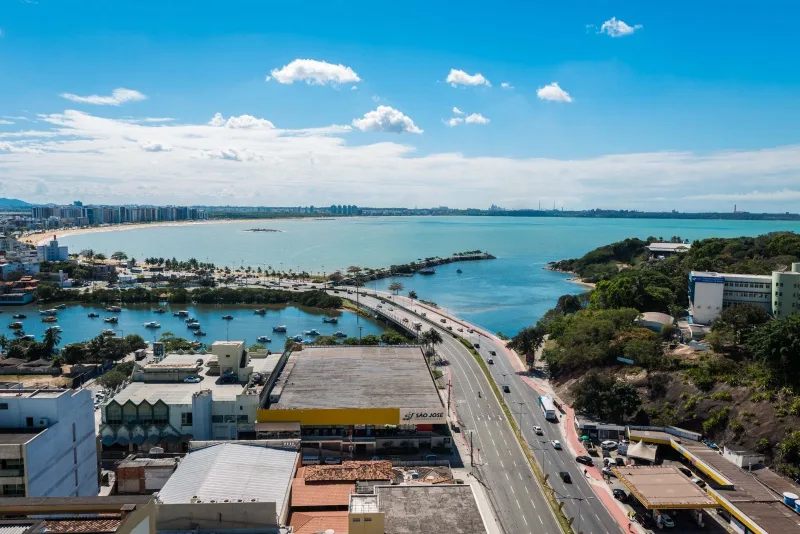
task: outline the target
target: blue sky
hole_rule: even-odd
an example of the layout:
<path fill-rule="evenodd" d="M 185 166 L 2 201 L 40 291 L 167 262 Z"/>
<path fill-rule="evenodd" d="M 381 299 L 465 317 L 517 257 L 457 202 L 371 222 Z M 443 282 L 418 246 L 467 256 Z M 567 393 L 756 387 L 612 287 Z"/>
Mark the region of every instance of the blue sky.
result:
<path fill-rule="evenodd" d="M 3 0 L 0 16 L 0 111 L 7 123 L 0 125 L 0 195 L 42 202 L 77 197 L 89 202 L 125 202 L 239 204 L 320 204 L 485 206 L 492 202 L 514 208 L 556 203 L 571 208 L 708 209 L 793 210 L 800 197 L 800 69 L 800 38 L 794 26 L 799 10 L 785 2 L 760 2 L 757 9 L 733 4 L 674 2 L 667 7 L 643 2 L 496 3 L 368 2 L 116 2 Z M 114 105 L 88 96 L 109 96 L 120 87 L 139 95 Z M 451 70 L 464 71 L 460 79 L 474 85 L 446 83 Z M 309 80 L 301 67 L 311 68 L 318 76 Z M 226 120 L 244 116 L 265 121 Z M 217 112 L 224 121 L 208 125 Z"/>

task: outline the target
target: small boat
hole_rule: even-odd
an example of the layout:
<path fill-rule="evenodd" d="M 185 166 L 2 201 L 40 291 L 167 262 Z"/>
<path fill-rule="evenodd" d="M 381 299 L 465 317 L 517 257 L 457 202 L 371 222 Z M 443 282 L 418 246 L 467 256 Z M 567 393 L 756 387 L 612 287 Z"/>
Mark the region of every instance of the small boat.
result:
<path fill-rule="evenodd" d="M 54 316 L 45 316 L 47 317 L 43 317 L 41 321 L 45 323 L 52 323 L 57 321 L 57 318 Z"/>
<path fill-rule="evenodd" d="M 106 317 L 105 319 L 104 317 L 104 322 L 109 323 L 115 324 L 118 323 L 118 318 L 116 317 Z"/>
<path fill-rule="evenodd" d="M 222 318 L 224 320 L 232 320 L 233 318 L 233 316 L 231 315 L 223 315 Z"/>
<path fill-rule="evenodd" d="M 185 319 L 185 321 L 186 324 L 194 323 L 198 322 L 198 320 L 194 318 L 189 318 Z"/>
<path fill-rule="evenodd" d="M 460 269 L 457 269 L 457 274 L 461 274 L 464 272 Z"/>
<path fill-rule="evenodd" d="M 144 323 L 144 327 L 147 328 L 152 328 L 154 329 L 161 328 L 161 326 L 158 322 L 154 321 L 149 321 L 151 322 Z"/>
<path fill-rule="evenodd" d="M 205 336 L 206 334 L 206 332 L 199 329 L 195 330 L 194 329 L 193 335 L 198 336 Z"/>
<path fill-rule="evenodd" d="M 26 317 L 26 315 L 24 314 L 16 314 L 12 316 L 15 319 L 25 319 Z"/>
<path fill-rule="evenodd" d="M 180 317 L 188 317 L 188 311 L 184 310 L 179 310 L 181 311 L 175 312 L 174 311 L 173 316 Z"/>
<path fill-rule="evenodd" d="M 321 335 L 319 331 L 315 329 L 310 329 L 312 330 L 304 331 L 303 333 L 304 335 L 309 336 L 317 336 Z"/>
<path fill-rule="evenodd" d="M 291 339 L 296 342 L 303 342 L 304 338 L 301 335 L 297 335 L 291 338 Z"/>
<path fill-rule="evenodd" d="M 278 326 L 274 326 L 272 330 L 274 331 L 272 332 L 284 333 L 288 330 L 287 329 L 286 325 L 280 325 Z"/>
<path fill-rule="evenodd" d="M 198 330 L 202 327 L 201 326 L 199 322 L 193 322 L 195 323 L 191 323 L 187 324 L 187 328 L 188 328 L 192 330 Z"/>
<path fill-rule="evenodd" d="M 40 310 L 38 314 L 48 316 L 52 315 L 56 315 L 57 311 L 56 309 L 49 309 L 47 310 Z"/>
<path fill-rule="evenodd" d="M 338 318 L 336 317 L 327 317 L 323 318 L 323 320 L 324 323 L 336 324 L 338 323 Z"/>
<path fill-rule="evenodd" d="M 101 332 L 103 336 L 115 336 L 116 334 L 116 332 L 114 330 L 110 329 L 105 329 Z"/>
<path fill-rule="evenodd" d="M 64 309 L 66 309 L 66 305 L 64 304 L 60 304 L 55 306 L 55 309 L 59 310 Z"/>
<path fill-rule="evenodd" d="M 338 331 L 333 334 L 334 337 L 345 338 L 347 337 L 347 334 L 341 331 Z"/>
<path fill-rule="evenodd" d="M 154 313 L 161 314 L 165 313 L 167 311 L 161 308 L 158 308 L 154 310 Z"/>
<path fill-rule="evenodd" d="M 435 269 L 431 268 L 423 268 L 418 271 L 417 270 L 418 274 L 425 275 L 431 275 L 435 274 Z"/>
<path fill-rule="evenodd" d="M 94 312 L 92 312 L 88 314 L 89 319 L 90 318 L 98 318 L 99 316 L 100 315 Z"/>
<path fill-rule="evenodd" d="M 23 328 L 23 324 L 20 322 L 13 322 L 8 325 L 9 328 L 17 330 Z"/>
<path fill-rule="evenodd" d="M 108 306 L 105 310 L 105 311 L 113 313 L 118 313 L 122 311 L 120 306 Z"/>
<path fill-rule="evenodd" d="M 265 315 L 267 311 L 266 309 L 255 309 L 254 312 L 254 314 L 261 315 Z"/>
<path fill-rule="evenodd" d="M 60 326 L 56 325 L 56 326 L 49 327 L 45 330 L 47 331 L 51 331 L 50 330 L 57 332 L 62 332 L 62 330 Z"/>
<path fill-rule="evenodd" d="M 270 343 L 272 339 L 266 336 L 259 336 L 256 340 L 260 343 Z"/>
<path fill-rule="evenodd" d="M 17 337 L 22 337 L 26 335 L 24 331 L 20 329 L 13 331 L 13 335 Z"/>
<path fill-rule="evenodd" d="M 33 335 L 22 335 L 21 338 L 23 340 L 35 341 L 35 336 Z"/>

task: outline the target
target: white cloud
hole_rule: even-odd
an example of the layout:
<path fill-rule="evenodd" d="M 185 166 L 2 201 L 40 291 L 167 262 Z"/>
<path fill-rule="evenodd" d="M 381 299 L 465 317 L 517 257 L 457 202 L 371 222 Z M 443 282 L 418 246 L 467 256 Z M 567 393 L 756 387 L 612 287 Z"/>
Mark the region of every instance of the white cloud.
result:
<path fill-rule="evenodd" d="M 373 95 L 371 98 L 373 102 L 378 102 L 382 100 L 382 98 L 376 95 Z"/>
<path fill-rule="evenodd" d="M 458 108 L 453 106 L 452 111 L 455 115 L 464 115 L 464 112 Z"/>
<path fill-rule="evenodd" d="M 443 121 L 447 126 L 452 127 L 456 126 L 463 123 L 465 119 L 458 117 L 453 117 L 451 118 Z"/>
<path fill-rule="evenodd" d="M 466 117 L 465 122 L 468 124 L 488 124 L 491 120 L 478 113 L 473 113 Z"/>
<path fill-rule="evenodd" d="M 257 118 L 253 116 L 249 115 L 232 116 L 227 119 L 224 118 L 221 113 L 216 113 L 208 123 L 210 126 L 219 127 L 225 127 L 235 129 L 274 129 L 275 127 L 271 121 L 261 118 Z"/>
<path fill-rule="evenodd" d="M 304 81 L 310 85 L 338 85 L 346 83 L 356 83 L 362 81 L 353 69 L 341 64 L 337 65 L 321 61 L 309 59 L 296 59 L 280 69 L 271 70 L 271 77 L 267 77 L 267 82 L 272 78 L 282 84 L 292 84 L 296 81 Z"/>
<path fill-rule="evenodd" d="M 476 86 L 483 85 L 491 87 L 491 83 L 480 73 L 478 73 L 471 75 L 461 70 L 455 69 L 452 68 L 445 81 L 455 88 L 459 85 L 472 86 Z"/>
<path fill-rule="evenodd" d="M 12 121 L 11 121 L 4 119 L 0 119 L 0 125 L 11 125 L 16 124 Z"/>
<path fill-rule="evenodd" d="M 511 89 L 515 88 L 508 82 L 502 82 L 501 84 L 501 88 L 506 89 Z"/>
<path fill-rule="evenodd" d="M 100 105 L 107 105 L 118 106 L 127 102 L 140 101 L 144 100 L 148 97 L 138 91 L 124 88 L 118 88 L 113 90 L 110 96 L 93 95 L 87 96 L 81 96 L 70 93 L 62 93 L 60 96 L 73 102 Z"/>
<path fill-rule="evenodd" d="M 603 23 L 598 33 L 604 33 L 613 38 L 627 36 L 642 28 L 642 24 L 638 24 L 631 26 L 623 21 L 613 17 Z"/>
<path fill-rule="evenodd" d="M 150 152 L 168 152 L 172 150 L 170 146 L 162 143 L 150 141 L 145 141 L 139 144 L 143 151 Z"/>
<path fill-rule="evenodd" d="M 537 94 L 538 98 L 545 100 L 563 102 L 572 102 L 573 98 L 556 83 L 558 82 L 554 82 L 537 90 Z"/>
<path fill-rule="evenodd" d="M 416 151 L 413 135 L 365 143 L 362 136 L 352 141 L 346 136 L 351 127 L 334 125 L 300 130 L 214 127 L 204 123 L 133 123 L 70 110 L 58 114 L 33 115 L 40 129 L 16 131 L 14 136 L 0 138 L 1 195 L 39 202 L 61 202 L 68 197 L 96 203 L 212 204 L 269 204 L 263 199 L 282 198 L 289 205 L 319 204 L 319 198 L 341 199 L 344 190 L 355 205 L 430 205 L 447 200 L 448 206 L 481 207 L 492 201 L 513 208 L 534 207 L 541 197 L 543 205 L 555 202 L 576 209 L 603 207 L 612 208 L 695 211 L 729 211 L 735 203 L 749 211 L 797 211 L 800 145 L 744 151 L 627 153 L 585 158 L 515 157 L 482 156 L 478 147 L 471 153 Z M 172 150 L 146 155 L 141 147 L 152 141 Z M 681 198 L 674 193 L 678 191 L 705 198 Z"/>
<path fill-rule="evenodd" d="M 356 91 L 358 90 L 358 86 L 353 85 L 352 87 L 351 85 L 351 91 Z"/>
<path fill-rule="evenodd" d="M 401 112 L 389 106 L 378 106 L 376 110 L 368 112 L 360 119 L 354 119 L 351 124 L 356 128 L 362 131 L 401 133 L 405 132 L 420 134 L 424 132 L 415 125 L 412 119 Z"/>

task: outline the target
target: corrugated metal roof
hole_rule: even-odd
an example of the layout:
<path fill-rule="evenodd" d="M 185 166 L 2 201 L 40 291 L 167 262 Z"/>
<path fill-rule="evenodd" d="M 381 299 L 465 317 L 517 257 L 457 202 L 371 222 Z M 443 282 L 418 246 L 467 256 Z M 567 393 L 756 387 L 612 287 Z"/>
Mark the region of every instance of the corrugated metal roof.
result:
<path fill-rule="evenodd" d="M 36 523 L 32 523 L 28 524 L 6 525 L 0 525 L 0 534 L 24 534 L 28 529 L 32 527 Z"/>
<path fill-rule="evenodd" d="M 191 453 L 187 455 L 159 493 L 160 501 L 167 504 L 189 503 L 194 496 L 205 502 L 242 499 L 246 502 L 256 498 L 260 502 L 275 502 L 280 513 L 290 488 L 292 479 L 297 462 L 298 452 L 253 445 L 226 443 L 211 446 Z"/>

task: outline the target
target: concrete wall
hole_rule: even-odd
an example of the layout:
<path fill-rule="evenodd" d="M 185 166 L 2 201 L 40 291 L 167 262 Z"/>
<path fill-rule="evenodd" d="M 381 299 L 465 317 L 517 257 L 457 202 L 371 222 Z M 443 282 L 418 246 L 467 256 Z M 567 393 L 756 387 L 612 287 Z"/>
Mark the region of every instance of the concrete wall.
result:
<path fill-rule="evenodd" d="M 260 531 L 271 528 L 275 529 L 279 528 L 276 508 L 276 504 L 272 502 L 216 503 L 203 502 L 186 504 L 157 504 L 157 530 L 206 530 L 211 531 L 256 529 Z"/>
<path fill-rule="evenodd" d="M 694 287 L 694 299 L 692 303 L 692 317 L 694 322 L 700 324 L 708 324 L 713 321 L 722 310 L 723 300 L 724 284 L 720 283 L 708 283 L 696 281 Z"/>
<path fill-rule="evenodd" d="M 775 317 L 781 317 L 795 313 L 800 312 L 800 272 L 773 272 L 772 277 L 772 312 Z"/>

